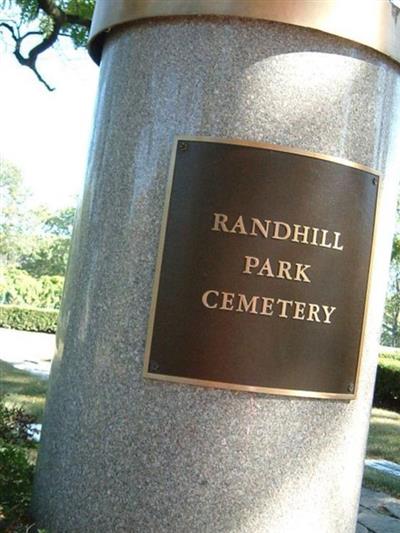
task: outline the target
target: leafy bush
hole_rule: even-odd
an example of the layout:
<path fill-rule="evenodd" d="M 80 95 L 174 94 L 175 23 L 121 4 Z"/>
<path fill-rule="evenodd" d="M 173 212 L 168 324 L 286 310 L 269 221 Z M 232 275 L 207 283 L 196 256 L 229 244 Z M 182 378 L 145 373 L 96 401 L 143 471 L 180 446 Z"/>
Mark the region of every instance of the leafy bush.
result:
<path fill-rule="evenodd" d="M 51 276 L 45 275 L 40 277 L 38 281 L 41 283 L 41 289 L 38 301 L 36 305 L 46 308 L 59 309 L 63 290 L 64 280 L 63 276 Z"/>
<path fill-rule="evenodd" d="M 58 311 L 50 309 L 41 309 L 30 307 L 3 305 L 0 305 L 0 327 L 20 330 L 42 332 L 55 333 L 57 326 Z"/>
<path fill-rule="evenodd" d="M 377 373 L 374 397 L 374 405 L 378 407 L 382 407 L 400 412 L 400 361 L 397 357 L 385 356 L 380 356 Z"/>
<path fill-rule="evenodd" d="M 0 439 L 0 515 L 8 530 L 12 532 L 11 526 L 26 520 L 31 497 L 32 486 L 33 480 L 34 466 L 29 463 L 27 451 L 23 448 Z M 4 524 L 0 524 L 2 528 Z"/>
<path fill-rule="evenodd" d="M 33 442 L 32 439 L 33 431 L 30 426 L 36 421 L 35 417 L 26 413 L 21 407 L 9 407 L 5 404 L 3 399 L 0 398 L 0 440 L 17 445 L 32 446 Z"/>
<path fill-rule="evenodd" d="M 59 308 L 63 289 L 64 279 L 62 276 L 52 276 L 44 275 L 38 278 L 31 276 L 28 272 L 16 267 L 8 267 L 2 269 L 0 273 L 0 303 L 12 305 L 24 305 L 45 308 Z"/>
<path fill-rule="evenodd" d="M 0 293 L 1 303 L 15 305 L 19 305 L 23 304 L 28 305 L 35 305 L 38 301 L 41 285 L 39 281 L 31 276 L 26 272 L 16 267 L 10 267 L 2 269 L 0 281 Z"/>
<path fill-rule="evenodd" d="M 28 512 L 30 503 L 33 480 L 34 467 L 29 458 L 29 448 L 36 446 L 32 442 L 29 435 L 29 426 L 35 419 L 22 411 L 23 409 L 5 406 L 4 398 L 0 397 L 0 529 L 6 531 L 19 531 L 20 527 L 31 522 Z"/>

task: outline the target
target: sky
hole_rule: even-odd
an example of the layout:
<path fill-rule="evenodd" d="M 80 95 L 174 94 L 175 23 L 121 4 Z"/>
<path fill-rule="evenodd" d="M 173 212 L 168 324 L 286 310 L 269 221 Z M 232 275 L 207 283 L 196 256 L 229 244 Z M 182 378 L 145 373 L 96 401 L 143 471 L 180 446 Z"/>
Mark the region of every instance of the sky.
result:
<path fill-rule="evenodd" d="M 57 89 L 51 93 L 37 79 L 30 69 L 20 65 L 12 54 L 12 49 L 3 43 L 0 46 L 0 156 L 20 168 L 25 183 L 32 193 L 30 201 L 32 205 L 45 205 L 52 210 L 74 205 L 81 188 L 84 176 L 96 94 L 99 68 L 90 58 L 86 50 L 75 50 L 68 42 L 66 38 L 55 49 L 46 51 L 38 61 L 39 71 L 50 85 Z"/>

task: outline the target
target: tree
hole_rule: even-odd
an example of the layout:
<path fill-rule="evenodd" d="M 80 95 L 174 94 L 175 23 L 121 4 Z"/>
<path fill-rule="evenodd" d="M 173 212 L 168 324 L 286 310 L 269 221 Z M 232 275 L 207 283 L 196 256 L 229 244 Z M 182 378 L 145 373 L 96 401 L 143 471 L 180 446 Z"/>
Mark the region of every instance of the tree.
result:
<path fill-rule="evenodd" d="M 29 305 L 40 307 L 58 309 L 60 304 L 75 212 L 75 207 L 69 207 L 53 212 L 42 206 L 32 209 L 27 201 L 30 195 L 24 184 L 20 170 L 11 163 L 0 159 L 0 304 Z"/>
<path fill-rule="evenodd" d="M 36 245 L 32 252 L 21 257 L 19 263 L 21 268 L 33 276 L 37 278 L 44 276 L 64 276 L 66 269 L 69 251 L 75 208 L 70 207 L 61 210 L 53 215 L 46 218 L 42 223 L 42 236 L 36 239 Z"/>
<path fill-rule="evenodd" d="M 46 275 L 51 276 L 64 276 L 66 267 L 75 211 L 75 207 L 68 207 L 51 213 L 46 207 L 30 208 L 26 201 L 30 195 L 29 191 L 25 188 L 20 170 L 9 162 L 0 159 L 0 198 L 1 202 L 0 221 L 0 264 L 7 268 L 16 267 L 24 270 L 36 278 Z"/>
<path fill-rule="evenodd" d="M 400 347 L 400 254 L 398 253 L 400 241 L 400 237 L 397 235 L 394 242 L 390 271 L 390 278 L 385 307 L 381 343 L 388 346 Z"/>
<path fill-rule="evenodd" d="M 95 0 L 2 0 L 2 13 L 0 21 L 0 28 L 10 36 L 14 47 L 13 52 L 18 62 L 23 66 L 30 68 L 34 73 L 40 82 L 44 84 L 49 91 L 54 90 L 40 74 L 37 68 L 37 58 L 56 43 L 60 37 L 65 37 L 70 39 L 76 48 L 86 45 L 94 8 Z M 27 47 L 29 51 L 24 53 Z"/>
<path fill-rule="evenodd" d="M 30 192 L 24 187 L 21 172 L 17 167 L 5 160 L 0 160 L 0 194 L 1 202 L 0 225 L 0 263 L 6 264 L 12 264 L 16 262 L 19 255 L 26 252 L 29 244 L 27 234 L 27 230 L 31 225 L 31 219 L 27 214 L 24 206 Z"/>
<path fill-rule="evenodd" d="M 381 343 L 387 346 L 400 347 L 400 232 L 397 231 L 394 238 L 392 250 L 390 270 L 390 276 L 388 289 L 385 306 L 384 319 L 382 329 Z M 398 227 L 400 224 L 400 200 L 397 206 L 397 215 Z"/>
<path fill-rule="evenodd" d="M 56 236 L 61 237 L 66 237 L 70 238 L 72 234 L 72 231 L 76 208 L 72 207 L 68 207 L 61 210 L 52 216 L 46 217 L 43 224 L 44 230 L 49 233 Z"/>

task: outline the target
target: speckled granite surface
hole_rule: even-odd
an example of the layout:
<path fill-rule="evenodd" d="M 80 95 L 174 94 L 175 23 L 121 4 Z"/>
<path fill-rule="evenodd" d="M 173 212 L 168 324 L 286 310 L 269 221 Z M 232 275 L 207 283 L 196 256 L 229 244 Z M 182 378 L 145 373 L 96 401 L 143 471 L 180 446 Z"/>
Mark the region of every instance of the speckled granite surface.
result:
<path fill-rule="evenodd" d="M 35 489 L 34 510 L 41 523 L 56 532 L 347 533 L 355 528 L 366 437 L 377 354 L 375 348 L 382 310 L 385 270 L 390 250 L 390 227 L 395 201 L 395 183 L 399 168 L 400 80 L 398 67 L 373 52 L 318 32 L 273 23 L 235 20 L 183 20 L 136 24 L 110 34 L 103 57 L 96 118 L 87 175 L 75 230 L 58 338 L 58 354 L 53 364 Z M 305 399 L 290 399 L 144 381 L 142 377 L 143 354 L 158 239 L 172 141 L 175 134 L 208 135 L 271 142 L 342 157 L 385 171 L 383 206 L 368 322 L 367 342 L 362 366 L 359 399 L 351 403 Z"/>

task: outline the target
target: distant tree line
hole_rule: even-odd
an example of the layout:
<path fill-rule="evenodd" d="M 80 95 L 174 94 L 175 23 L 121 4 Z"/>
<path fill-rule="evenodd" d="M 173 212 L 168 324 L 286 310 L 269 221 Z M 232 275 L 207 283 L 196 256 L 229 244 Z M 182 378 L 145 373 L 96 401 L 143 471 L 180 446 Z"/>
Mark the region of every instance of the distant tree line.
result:
<path fill-rule="evenodd" d="M 24 186 L 20 170 L 8 162 L 0 159 L 0 188 L 1 206 L 0 229 L 0 304 L 25 305 L 54 309 L 59 308 L 62 292 L 72 230 L 75 208 L 71 206 L 51 213 L 47 207 L 33 208 L 29 207 L 29 193 Z"/>
<path fill-rule="evenodd" d="M 381 344 L 388 346 L 400 347 L 400 200 L 397 206 L 397 229 L 394 238 L 391 257 L 390 274 L 389 283 L 387 293 L 382 331 Z"/>

